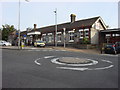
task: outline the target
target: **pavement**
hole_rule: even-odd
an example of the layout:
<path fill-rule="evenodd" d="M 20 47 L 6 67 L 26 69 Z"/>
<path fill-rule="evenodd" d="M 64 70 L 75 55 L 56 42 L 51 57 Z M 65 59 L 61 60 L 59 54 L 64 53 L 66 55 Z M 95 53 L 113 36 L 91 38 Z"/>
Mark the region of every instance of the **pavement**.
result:
<path fill-rule="evenodd" d="M 101 50 L 93 49 L 80 49 L 69 47 L 63 48 L 65 47 L 53 47 L 53 49 L 63 50 L 76 52 L 80 52 L 90 54 L 101 54 L 100 51 Z"/>
<path fill-rule="evenodd" d="M 97 54 L 97 55 L 101 54 L 100 51 L 101 50 L 93 49 L 80 49 L 69 47 L 63 48 L 65 47 L 57 47 L 51 46 L 47 46 L 44 48 L 37 47 L 29 46 L 25 46 L 27 47 L 22 47 L 22 50 L 33 50 L 46 49 L 52 49 L 63 50 L 75 52 L 80 52 L 88 54 Z M 0 48 L 5 49 L 19 50 L 18 47 L 19 46 L 0 46 Z"/>

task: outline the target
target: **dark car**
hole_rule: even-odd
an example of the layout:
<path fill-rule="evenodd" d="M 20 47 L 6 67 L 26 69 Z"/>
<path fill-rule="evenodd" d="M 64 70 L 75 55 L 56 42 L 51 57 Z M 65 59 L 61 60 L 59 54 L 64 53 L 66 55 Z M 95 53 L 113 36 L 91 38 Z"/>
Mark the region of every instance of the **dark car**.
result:
<path fill-rule="evenodd" d="M 120 42 L 116 42 L 115 44 L 116 52 L 119 53 L 120 53 Z"/>
<path fill-rule="evenodd" d="M 104 51 L 105 53 L 114 54 L 120 53 L 120 42 L 116 42 L 114 45 L 114 43 L 110 43 L 105 46 Z"/>

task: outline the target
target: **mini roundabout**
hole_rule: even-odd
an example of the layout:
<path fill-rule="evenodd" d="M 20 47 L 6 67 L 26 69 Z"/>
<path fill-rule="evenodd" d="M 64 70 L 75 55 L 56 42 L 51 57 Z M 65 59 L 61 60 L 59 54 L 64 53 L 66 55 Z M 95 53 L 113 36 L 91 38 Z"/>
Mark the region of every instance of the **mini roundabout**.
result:
<path fill-rule="evenodd" d="M 35 61 L 34 59 L 35 64 L 40 65 L 45 65 L 41 63 L 42 60 L 47 59 L 48 61 L 49 62 L 55 65 L 54 69 L 55 68 L 59 69 L 72 70 L 81 71 L 96 70 L 104 70 L 109 69 L 115 66 L 113 64 L 112 62 L 108 60 L 96 59 L 81 58 L 75 57 L 63 57 L 49 56 L 44 56 L 44 57 L 36 59 Z"/>

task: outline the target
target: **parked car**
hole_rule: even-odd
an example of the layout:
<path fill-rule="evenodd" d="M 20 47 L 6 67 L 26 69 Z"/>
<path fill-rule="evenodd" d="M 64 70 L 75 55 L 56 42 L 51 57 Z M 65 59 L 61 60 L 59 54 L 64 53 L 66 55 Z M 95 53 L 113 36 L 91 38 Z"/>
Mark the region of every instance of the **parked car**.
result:
<path fill-rule="evenodd" d="M 11 46 L 11 43 L 6 41 L 1 40 L 0 42 L 0 46 Z"/>
<path fill-rule="evenodd" d="M 45 47 L 45 43 L 42 41 L 35 41 L 34 44 L 35 47 L 39 47 L 37 46 L 41 47 Z"/>
<path fill-rule="evenodd" d="M 120 53 L 120 42 L 116 42 L 115 44 L 116 52 L 119 53 Z"/>
<path fill-rule="evenodd" d="M 114 43 L 110 43 L 105 46 L 104 51 L 105 53 L 114 54 L 120 53 L 120 42 L 116 42 L 114 45 Z"/>

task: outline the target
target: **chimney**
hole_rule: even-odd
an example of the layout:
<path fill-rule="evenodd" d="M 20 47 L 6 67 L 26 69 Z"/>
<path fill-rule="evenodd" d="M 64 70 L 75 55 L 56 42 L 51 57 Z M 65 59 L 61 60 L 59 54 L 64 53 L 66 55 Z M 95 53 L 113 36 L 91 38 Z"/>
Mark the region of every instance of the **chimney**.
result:
<path fill-rule="evenodd" d="M 34 30 L 36 30 L 36 28 L 37 24 L 34 24 Z"/>
<path fill-rule="evenodd" d="M 75 14 L 72 14 L 70 15 L 71 19 L 71 23 L 75 22 L 76 16 Z"/>

